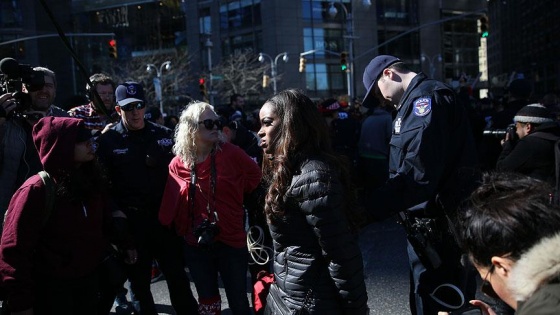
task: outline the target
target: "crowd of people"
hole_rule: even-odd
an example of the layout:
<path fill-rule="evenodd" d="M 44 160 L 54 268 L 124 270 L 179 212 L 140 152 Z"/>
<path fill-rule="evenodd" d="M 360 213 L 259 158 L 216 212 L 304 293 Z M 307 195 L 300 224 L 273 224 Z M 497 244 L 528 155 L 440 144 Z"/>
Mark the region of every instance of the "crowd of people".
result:
<path fill-rule="evenodd" d="M 86 88 L 89 102 L 66 111 L 53 105 L 57 89 L 55 72 L 40 66 L 33 70 L 45 76 L 42 85 L 25 86 L 22 92 L 0 95 L 0 210 L 5 215 L 0 246 L 0 289 L 3 311 L 12 314 L 108 314 L 114 305 L 134 314 L 158 314 L 150 288 L 155 265 L 166 279 L 172 307 L 177 314 L 221 314 L 222 303 L 218 285 L 221 278 L 232 314 L 369 314 L 368 297 L 364 279 L 363 259 L 358 243 L 359 229 L 375 221 L 397 219 L 406 231 L 410 271 L 410 312 L 415 315 L 445 313 L 476 307 L 484 314 L 554 314 L 560 311 L 559 214 L 557 143 L 560 138 L 558 98 L 549 95 L 540 102 L 530 103 L 530 87 L 525 79 L 513 80 L 501 105 L 482 110 L 468 94 L 414 71 L 396 56 L 379 55 L 364 68 L 363 83 L 367 92 L 359 107 L 334 98 L 315 103 L 299 89 L 285 89 L 264 102 L 255 116 L 245 111 L 243 94 L 231 95 L 229 106 L 219 108 L 198 100 L 187 104 L 178 117 L 164 115 L 157 106 L 148 107 L 141 84 L 131 81 L 118 83 L 102 73 L 92 75 Z M 247 274 L 254 284 L 267 273 L 275 279 L 257 310 L 247 297 Z M 269 258 L 255 264 L 248 238 L 254 237 L 253 225 L 260 226 Z M 191 278 L 197 291 L 191 291 Z M 130 303 L 124 294 L 130 290 Z"/>

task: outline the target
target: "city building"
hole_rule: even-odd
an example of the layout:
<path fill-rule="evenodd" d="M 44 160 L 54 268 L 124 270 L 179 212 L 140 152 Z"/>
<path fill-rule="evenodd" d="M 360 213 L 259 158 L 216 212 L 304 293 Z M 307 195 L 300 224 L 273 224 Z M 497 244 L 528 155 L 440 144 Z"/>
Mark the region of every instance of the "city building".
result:
<path fill-rule="evenodd" d="M 532 1 L 522 0 L 517 1 L 489 0 L 488 5 L 488 69 L 492 90 L 498 95 L 502 94 L 508 83 L 512 78 L 523 76 L 533 84 L 533 100 L 538 102 L 543 95 L 553 92 L 560 96 L 560 24 L 557 19 L 560 15 L 560 7 L 557 1 L 553 0 Z"/>
<path fill-rule="evenodd" d="M 302 88 L 314 99 L 350 95 L 359 99 L 366 93 L 362 83 L 363 70 L 372 58 L 379 54 L 393 54 L 433 77 L 456 85 L 469 84 L 475 89 L 487 88 L 488 81 L 480 77 L 480 60 L 485 60 L 485 51 L 481 55 L 479 21 L 487 1 L 415 0 L 346 0 L 330 1 L 308 0 L 166 0 L 157 1 L 75 0 L 71 1 L 48 1 L 66 32 L 77 34 L 110 34 L 106 35 L 71 37 L 72 45 L 88 73 L 103 71 L 99 64 L 120 65 L 132 62 L 138 57 L 185 48 L 192 57 L 189 69 L 192 84 L 188 84 L 188 94 L 200 99 L 199 76 L 233 54 L 240 52 L 252 52 L 263 62 L 271 63 L 272 72 L 266 73 L 273 83 L 256 95 L 248 95 L 249 103 L 257 104 L 273 94 L 274 89 Z M 40 5 L 30 0 L 24 0 L 14 9 L 14 1 L 0 0 L 2 11 L 0 25 L 16 25 L 8 29 L 0 28 L 0 40 L 4 41 L 40 33 L 53 28 Z M 64 51 L 59 39 L 50 37 L 47 44 L 38 44 L 25 40 L 26 56 L 21 59 L 30 64 L 54 65 L 54 70 L 65 75 L 59 77 L 72 94 L 83 92 L 84 81 L 69 53 Z M 17 27 L 17 21 L 29 21 L 28 16 L 41 17 L 42 24 L 28 23 L 23 27 Z M 18 44 L 9 44 L 6 55 L 17 57 Z M 217 93 L 214 100 L 218 105 L 227 102 L 229 95 Z M 207 83 L 211 90 L 213 80 L 220 80 L 220 74 L 213 72 Z M 152 76 L 146 74 L 142 78 L 149 87 Z M 116 52 L 111 52 L 110 40 L 114 40 Z M 49 53 L 57 46 L 56 54 Z"/>

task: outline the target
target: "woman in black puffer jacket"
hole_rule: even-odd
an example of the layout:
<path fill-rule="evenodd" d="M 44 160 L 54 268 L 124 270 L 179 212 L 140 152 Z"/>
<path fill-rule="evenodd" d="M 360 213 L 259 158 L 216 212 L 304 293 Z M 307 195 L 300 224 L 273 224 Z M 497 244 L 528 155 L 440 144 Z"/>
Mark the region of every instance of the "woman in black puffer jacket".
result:
<path fill-rule="evenodd" d="M 327 126 L 313 102 L 299 90 L 285 90 L 268 100 L 260 110 L 261 127 L 258 133 L 265 156 L 263 164 L 263 174 L 268 186 L 266 197 L 265 210 L 274 242 L 274 269 L 275 281 L 268 296 L 265 314 L 288 314 L 300 311 L 304 314 L 368 314 L 367 295 L 364 281 L 362 257 L 349 213 L 354 204 L 354 193 L 351 188 L 348 171 L 340 160 L 332 153 Z"/>

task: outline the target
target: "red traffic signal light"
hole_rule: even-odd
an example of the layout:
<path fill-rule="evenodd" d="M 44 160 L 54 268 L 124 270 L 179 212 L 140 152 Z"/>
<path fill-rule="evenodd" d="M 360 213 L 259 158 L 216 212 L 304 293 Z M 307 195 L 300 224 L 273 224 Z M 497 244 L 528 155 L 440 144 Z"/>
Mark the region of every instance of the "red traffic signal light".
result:
<path fill-rule="evenodd" d="M 115 59 L 119 58 L 118 57 L 117 50 L 117 42 L 115 39 L 111 39 L 108 43 L 109 45 L 108 49 L 109 53 L 109 57 Z"/>
<path fill-rule="evenodd" d="M 205 83 L 206 82 L 204 78 L 200 78 L 199 81 L 199 87 L 200 93 L 203 98 L 206 98 L 207 94 L 207 91 Z"/>

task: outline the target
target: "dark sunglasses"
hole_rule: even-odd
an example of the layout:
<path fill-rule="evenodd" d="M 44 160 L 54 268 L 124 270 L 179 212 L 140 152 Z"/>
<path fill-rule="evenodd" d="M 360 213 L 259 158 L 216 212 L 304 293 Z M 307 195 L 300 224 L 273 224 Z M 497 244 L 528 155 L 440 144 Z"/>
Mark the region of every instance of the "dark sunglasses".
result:
<path fill-rule="evenodd" d="M 200 124 L 203 124 L 206 129 L 209 130 L 213 130 L 215 124 L 218 130 L 222 130 L 223 126 L 223 122 L 219 119 L 214 120 L 212 119 L 206 119 L 202 121 L 197 122 Z"/>
<path fill-rule="evenodd" d="M 131 103 L 124 105 L 119 105 L 120 109 L 127 112 L 131 111 L 134 109 L 140 110 L 146 107 L 146 105 L 143 101 L 142 103 Z"/>
<path fill-rule="evenodd" d="M 492 274 L 496 266 L 492 264 L 486 275 L 482 281 L 480 289 L 481 292 L 490 297 L 496 299 L 500 299 L 500 298 L 494 290 L 490 282 L 490 281 L 487 280 L 490 274 Z"/>

